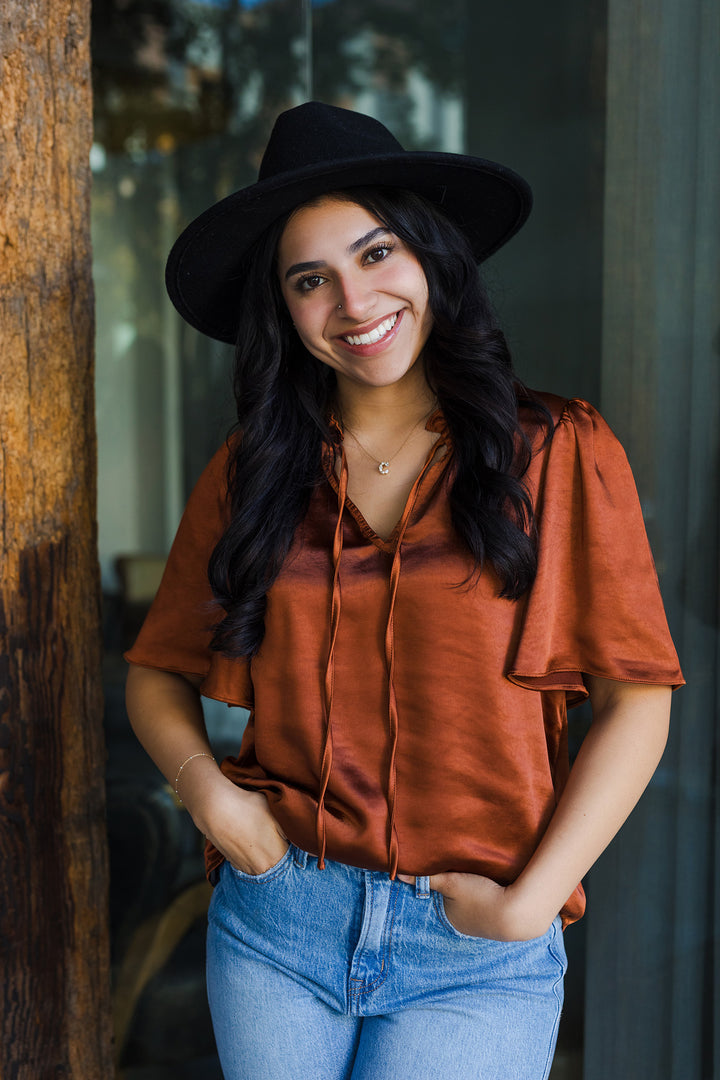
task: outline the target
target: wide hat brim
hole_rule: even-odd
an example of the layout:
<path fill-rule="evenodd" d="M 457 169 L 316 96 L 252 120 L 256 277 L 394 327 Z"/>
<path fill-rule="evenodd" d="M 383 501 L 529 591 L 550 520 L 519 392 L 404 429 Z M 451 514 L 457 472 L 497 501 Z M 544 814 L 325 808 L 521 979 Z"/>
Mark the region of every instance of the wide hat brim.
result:
<path fill-rule="evenodd" d="M 528 184 L 508 167 L 476 157 L 436 152 L 400 151 L 315 163 L 281 172 L 230 195 L 205 211 L 185 229 L 171 250 L 166 269 L 166 285 L 171 300 L 184 319 L 202 333 L 220 341 L 234 343 L 237 336 L 237 320 L 233 316 L 242 284 L 241 269 L 244 253 L 268 226 L 290 210 L 320 195 L 357 186 L 386 186 L 404 188 L 420 194 L 436 205 L 466 234 L 478 263 L 494 253 L 522 227 L 530 212 L 533 200 Z"/>

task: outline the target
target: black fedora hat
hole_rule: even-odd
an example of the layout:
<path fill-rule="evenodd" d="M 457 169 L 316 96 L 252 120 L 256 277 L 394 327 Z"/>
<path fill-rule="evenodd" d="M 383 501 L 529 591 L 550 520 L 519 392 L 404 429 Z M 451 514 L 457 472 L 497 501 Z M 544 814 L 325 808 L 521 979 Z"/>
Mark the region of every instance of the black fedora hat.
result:
<path fill-rule="evenodd" d="M 527 219 L 533 201 L 529 186 L 520 176 L 502 165 L 476 157 L 441 152 L 407 151 L 380 122 L 363 114 L 317 102 L 309 102 L 282 113 L 275 123 L 260 168 L 258 181 L 211 206 L 185 229 L 171 250 L 166 269 L 166 286 L 173 304 L 188 323 L 211 338 L 233 343 L 238 325 L 234 315 L 244 252 L 272 222 L 297 206 L 325 193 L 357 186 L 391 186 L 413 190 L 440 207 L 467 236 L 479 263 L 511 239 Z"/>

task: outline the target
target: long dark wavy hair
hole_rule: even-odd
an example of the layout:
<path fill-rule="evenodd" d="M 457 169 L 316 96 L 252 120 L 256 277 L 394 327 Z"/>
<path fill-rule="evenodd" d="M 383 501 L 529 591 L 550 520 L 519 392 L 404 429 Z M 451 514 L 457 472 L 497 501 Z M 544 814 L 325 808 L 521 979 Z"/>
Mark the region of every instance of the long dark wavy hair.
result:
<path fill-rule="evenodd" d="M 465 237 L 437 208 L 416 193 L 390 188 L 355 188 L 332 194 L 365 208 L 415 253 L 426 276 L 433 324 L 423 355 L 428 381 L 437 398 L 452 437 L 456 468 L 450 496 L 452 521 L 475 562 L 470 585 L 489 561 L 502 583 L 501 595 L 511 600 L 520 597 L 535 580 L 537 561 L 532 505 L 522 482 L 531 457 L 530 443 L 519 423 L 518 407 L 531 410 L 538 426 L 550 431 L 550 413 L 516 381 L 505 337 L 498 326 Z M 321 443 L 333 440 L 329 424 L 335 393 L 335 373 L 306 350 L 293 328 L 280 290 L 276 262 L 278 244 L 289 215 L 275 222 L 249 250 L 240 275 L 239 322 L 234 379 L 238 421 L 231 434 L 228 473 L 231 521 L 211 556 L 208 571 L 213 592 L 226 614 L 213 633 L 212 648 L 232 657 L 253 657 L 263 640 L 267 592 L 283 564 L 314 489 L 322 480 Z"/>

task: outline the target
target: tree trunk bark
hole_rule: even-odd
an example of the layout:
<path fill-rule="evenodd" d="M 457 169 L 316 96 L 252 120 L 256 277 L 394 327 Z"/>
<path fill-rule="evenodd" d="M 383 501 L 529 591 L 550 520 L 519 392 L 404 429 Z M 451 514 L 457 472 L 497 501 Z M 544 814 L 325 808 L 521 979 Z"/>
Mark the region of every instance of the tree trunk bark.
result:
<path fill-rule="evenodd" d="M 0 523 L 4 550 L 0 586 L 0 1077 L 4 1080 L 103 1080 L 112 1076 L 107 900 L 108 870 L 104 807 L 100 616 L 95 514 L 96 466 L 93 391 L 93 308 L 89 232 L 89 152 L 91 140 L 90 0 L 2 0 L 0 19 L 0 373 Z"/>

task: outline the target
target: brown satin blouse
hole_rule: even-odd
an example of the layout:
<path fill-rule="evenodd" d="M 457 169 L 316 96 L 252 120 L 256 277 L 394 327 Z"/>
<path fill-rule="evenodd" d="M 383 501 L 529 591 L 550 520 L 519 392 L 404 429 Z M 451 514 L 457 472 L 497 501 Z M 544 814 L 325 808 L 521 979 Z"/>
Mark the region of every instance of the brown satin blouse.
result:
<path fill-rule="evenodd" d="M 282 569 L 268 596 L 265 639 L 253 662 L 230 660 L 209 650 L 210 626 L 220 617 L 205 576 L 208 558 L 226 522 L 225 448 L 213 458 L 193 491 L 171 551 L 162 584 L 128 660 L 136 664 L 203 676 L 202 694 L 252 711 L 237 758 L 224 760 L 222 770 L 240 785 L 265 792 L 280 827 L 295 844 L 309 852 L 365 868 L 423 875 L 450 870 L 480 873 L 507 884 L 521 872 L 543 835 L 568 775 L 567 708 L 587 697 L 583 673 L 624 681 L 680 686 L 683 680 L 667 625 L 632 475 L 623 450 L 600 415 L 586 402 L 541 395 L 557 423 L 552 440 L 544 446 L 539 435 L 526 481 L 534 501 L 539 533 L 539 569 L 533 588 L 517 602 L 499 598 L 498 578 L 488 566 L 475 587 L 464 586 L 472 561 L 451 525 L 448 494 L 453 472 L 452 446 L 439 413 L 428 423 L 441 437 L 410 495 L 402 518 L 388 540 L 379 539 L 347 497 L 345 459 L 336 477 L 334 450 L 324 450 L 325 482 L 317 488 Z M 566 923 L 582 915 L 585 899 L 579 886 L 562 911 Z M 209 872 L 222 860 L 211 846 L 206 854 Z"/>

